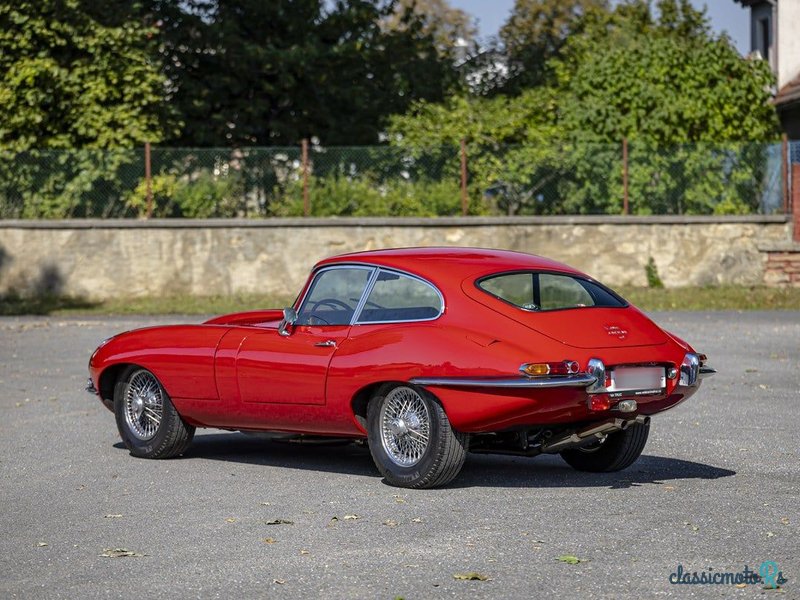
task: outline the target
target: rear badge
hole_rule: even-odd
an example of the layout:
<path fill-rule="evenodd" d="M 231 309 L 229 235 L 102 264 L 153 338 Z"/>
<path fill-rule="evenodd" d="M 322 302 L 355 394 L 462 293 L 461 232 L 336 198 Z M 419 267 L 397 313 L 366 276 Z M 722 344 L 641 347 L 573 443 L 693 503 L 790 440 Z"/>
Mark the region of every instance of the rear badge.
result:
<path fill-rule="evenodd" d="M 619 327 L 615 325 L 605 325 L 604 328 L 609 336 L 617 337 L 618 339 L 623 340 L 627 337 L 628 331 Z"/>

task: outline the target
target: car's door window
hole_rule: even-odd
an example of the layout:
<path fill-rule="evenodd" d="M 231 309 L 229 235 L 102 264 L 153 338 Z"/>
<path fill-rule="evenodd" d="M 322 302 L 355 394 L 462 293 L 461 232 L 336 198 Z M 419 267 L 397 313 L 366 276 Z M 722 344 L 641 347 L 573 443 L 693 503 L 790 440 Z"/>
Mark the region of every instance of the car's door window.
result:
<path fill-rule="evenodd" d="M 391 322 L 404 321 L 430 320 L 438 317 L 443 309 L 443 301 L 439 292 L 431 285 L 421 280 L 411 276 L 381 269 L 375 281 L 357 321 L 359 323 Z"/>
<path fill-rule="evenodd" d="M 373 269 L 366 267 L 342 267 L 323 270 L 314 279 L 298 313 L 297 325 L 345 325 L 350 323 L 372 273 Z"/>

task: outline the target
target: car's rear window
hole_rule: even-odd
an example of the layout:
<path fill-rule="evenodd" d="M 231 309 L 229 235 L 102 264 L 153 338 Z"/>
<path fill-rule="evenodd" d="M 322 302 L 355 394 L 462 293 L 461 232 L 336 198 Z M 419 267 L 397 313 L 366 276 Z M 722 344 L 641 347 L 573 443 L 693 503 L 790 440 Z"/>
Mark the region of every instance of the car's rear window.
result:
<path fill-rule="evenodd" d="M 478 288 L 504 301 L 524 310 L 539 311 L 589 307 L 623 307 L 627 305 L 625 301 L 609 290 L 596 283 L 583 278 L 565 274 L 546 272 L 523 271 L 523 272 L 504 273 L 483 278 L 477 282 Z"/>

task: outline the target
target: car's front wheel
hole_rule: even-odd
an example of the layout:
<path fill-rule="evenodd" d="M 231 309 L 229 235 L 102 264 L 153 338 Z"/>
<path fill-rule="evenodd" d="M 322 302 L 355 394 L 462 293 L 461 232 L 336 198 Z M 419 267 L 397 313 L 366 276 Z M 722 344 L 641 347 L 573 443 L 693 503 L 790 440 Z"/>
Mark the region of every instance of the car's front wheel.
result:
<path fill-rule="evenodd" d="M 451 481 L 460 471 L 465 461 L 468 444 L 468 435 L 453 430 L 442 407 L 430 393 L 408 385 L 390 385 L 382 387 L 368 405 L 367 422 L 369 448 L 376 466 L 389 484 L 409 488 L 429 488 L 443 485 Z"/>
<path fill-rule="evenodd" d="M 196 428 L 184 422 L 173 406 L 168 395 L 155 375 L 146 369 L 136 366 L 132 366 L 125 370 L 117 381 L 114 392 L 114 406 L 117 425 L 121 438 L 132 455 L 145 458 L 168 458 L 182 454 L 191 442 Z"/>
<path fill-rule="evenodd" d="M 635 462 L 641 454 L 648 439 L 650 425 L 649 420 L 642 424 L 636 423 L 624 430 L 610 434 L 601 441 L 584 448 L 577 448 L 566 450 L 561 453 L 562 458 L 571 466 L 577 470 L 591 472 L 609 472 L 618 471 L 626 468 Z"/>

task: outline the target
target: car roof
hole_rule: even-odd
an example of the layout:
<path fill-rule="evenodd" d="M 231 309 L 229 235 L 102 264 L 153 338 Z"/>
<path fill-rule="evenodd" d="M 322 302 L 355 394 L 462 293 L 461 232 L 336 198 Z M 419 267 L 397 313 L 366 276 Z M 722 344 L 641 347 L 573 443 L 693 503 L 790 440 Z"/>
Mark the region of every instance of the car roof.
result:
<path fill-rule="evenodd" d="M 325 266 L 346 263 L 367 263 L 409 272 L 424 277 L 434 279 L 463 279 L 470 276 L 479 276 L 494 272 L 522 270 L 542 270 L 564 272 L 584 276 L 581 272 L 562 263 L 540 256 L 515 251 L 466 247 L 417 247 L 374 250 L 344 254 L 325 259 L 316 264 L 315 269 Z"/>

